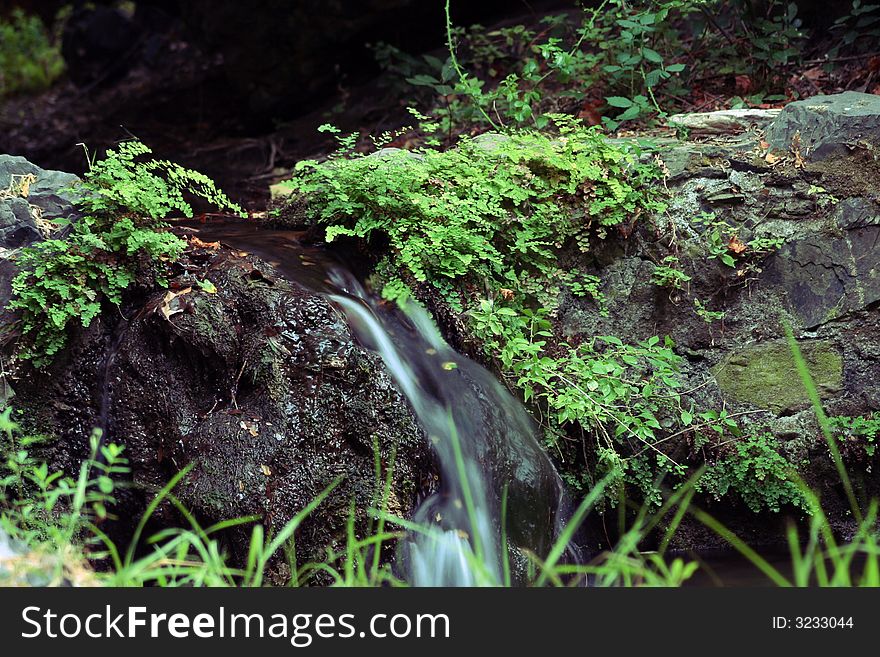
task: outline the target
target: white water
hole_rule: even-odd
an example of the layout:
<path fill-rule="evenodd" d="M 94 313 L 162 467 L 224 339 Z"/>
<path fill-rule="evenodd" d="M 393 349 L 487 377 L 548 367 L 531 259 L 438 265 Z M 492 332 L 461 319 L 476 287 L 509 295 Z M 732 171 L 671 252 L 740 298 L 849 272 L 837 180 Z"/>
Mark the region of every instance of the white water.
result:
<path fill-rule="evenodd" d="M 488 498 L 485 479 L 471 450 L 460 439 L 455 425 L 453 411 L 423 389 L 420 381 L 394 344 L 378 318 L 362 300 L 340 295 L 331 295 L 331 299 L 343 310 L 356 331 L 368 340 L 380 355 L 395 381 L 409 401 L 439 456 L 445 482 L 451 484 L 452 495 L 445 499 L 436 495 L 423 502 L 414 519 L 422 524 L 424 531 L 412 533 L 408 540 L 409 554 L 405 556 L 410 583 L 416 586 L 467 586 L 500 584 L 502 569 L 495 540 L 486 540 L 497 532 Z M 438 356 L 449 349 L 424 311 L 414 306 L 409 315 L 419 318 L 414 323 L 435 339 L 429 341 Z"/>

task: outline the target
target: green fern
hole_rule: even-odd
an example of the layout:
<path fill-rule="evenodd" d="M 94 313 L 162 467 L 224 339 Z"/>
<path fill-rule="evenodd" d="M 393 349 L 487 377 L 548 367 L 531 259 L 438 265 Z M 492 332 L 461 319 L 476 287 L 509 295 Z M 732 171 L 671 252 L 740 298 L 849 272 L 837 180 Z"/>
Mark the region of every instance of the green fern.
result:
<path fill-rule="evenodd" d="M 174 210 L 191 217 L 194 212 L 184 196 L 191 195 L 235 212 L 242 212 L 206 176 L 163 160 L 138 160 L 152 153 L 144 144 L 133 141 L 123 143 L 115 150 L 109 150 L 104 160 L 95 163 L 77 188 L 79 195 L 78 205 L 85 215 L 73 225 L 67 238 L 46 240 L 22 250 L 16 257 L 20 272 L 12 282 L 13 297 L 7 308 L 21 310 L 23 341 L 18 354 L 38 366 L 48 364 L 66 343 L 68 328 L 73 321 L 86 328 L 101 311 L 104 300 L 120 305 L 124 292 L 134 283 L 143 253 L 151 267 L 178 258 L 185 247 L 185 242 L 169 232 L 161 220 Z"/>

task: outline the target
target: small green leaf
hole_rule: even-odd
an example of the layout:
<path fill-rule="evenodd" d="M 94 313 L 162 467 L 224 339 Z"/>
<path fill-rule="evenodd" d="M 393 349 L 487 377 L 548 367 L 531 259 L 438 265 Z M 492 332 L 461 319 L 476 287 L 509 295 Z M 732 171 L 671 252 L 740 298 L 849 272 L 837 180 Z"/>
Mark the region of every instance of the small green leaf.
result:
<path fill-rule="evenodd" d="M 612 107 L 623 108 L 628 108 L 632 106 L 633 102 L 631 99 L 619 96 L 613 96 L 611 97 L 607 97 L 606 100 L 607 104 Z"/>

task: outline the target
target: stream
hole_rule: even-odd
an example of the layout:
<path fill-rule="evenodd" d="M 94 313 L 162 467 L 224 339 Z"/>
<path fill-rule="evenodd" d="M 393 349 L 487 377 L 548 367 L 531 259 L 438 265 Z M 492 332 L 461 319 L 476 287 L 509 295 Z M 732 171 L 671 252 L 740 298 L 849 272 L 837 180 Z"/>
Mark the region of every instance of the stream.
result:
<path fill-rule="evenodd" d="M 397 546 L 398 566 L 414 586 L 468 586 L 491 585 L 521 581 L 528 566 L 524 554 L 546 557 L 570 515 L 561 479 L 539 442 L 539 429 L 520 402 L 512 396 L 488 370 L 454 351 L 444 340 L 429 314 L 418 304 L 409 302 L 404 310 L 389 305 L 364 288 L 347 267 L 326 250 L 301 244 L 302 232 L 261 229 L 247 223 L 222 221 L 193 225 L 202 240 L 222 243 L 265 259 L 287 280 L 326 297 L 343 315 L 359 343 L 379 355 L 429 438 L 442 472 L 439 491 L 422 502 L 412 520 L 415 526 Z M 566 559 L 580 561 L 576 548 L 568 546 Z"/>

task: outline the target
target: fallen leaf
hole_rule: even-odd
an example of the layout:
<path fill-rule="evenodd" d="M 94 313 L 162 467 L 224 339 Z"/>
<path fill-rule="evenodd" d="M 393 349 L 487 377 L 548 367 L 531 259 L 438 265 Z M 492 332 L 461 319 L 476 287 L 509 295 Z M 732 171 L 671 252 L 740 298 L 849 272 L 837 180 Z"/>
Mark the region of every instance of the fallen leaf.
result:
<path fill-rule="evenodd" d="M 271 468 L 265 464 L 261 464 L 260 468 L 262 472 L 265 476 L 271 476 L 272 472 Z"/>
<path fill-rule="evenodd" d="M 795 160 L 794 164 L 796 168 L 803 168 L 805 165 L 800 148 L 801 142 L 800 132 L 798 130 L 793 137 L 791 143 L 791 151 L 794 156 Z"/>
<path fill-rule="evenodd" d="M 802 73 L 802 77 L 814 83 L 824 77 L 825 73 L 822 68 L 817 66 L 806 70 Z"/>
<path fill-rule="evenodd" d="M 25 198 L 29 196 L 29 188 L 32 183 L 36 181 L 36 176 L 30 174 L 22 177 L 19 186 L 20 195 Z"/>
<path fill-rule="evenodd" d="M 735 93 L 740 96 L 744 96 L 748 94 L 753 87 L 752 79 L 747 75 L 741 74 L 743 75 L 736 75 L 734 79 L 735 81 Z"/>
<path fill-rule="evenodd" d="M 201 289 L 207 293 L 212 294 L 217 294 L 217 289 L 213 282 L 206 279 L 198 282 Z"/>
<path fill-rule="evenodd" d="M 731 236 L 728 244 L 728 249 L 735 254 L 741 254 L 747 249 L 747 245 L 740 241 L 738 237 L 735 235 Z"/>
<path fill-rule="evenodd" d="M 209 249 L 216 250 L 220 249 L 220 241 L 212 242 L 206 242 L 202 240 L 195 236 L 190 237 L 190 244 L 197 248 L 204 248 Z"/>
<path fill-rule="evenodd" d="M 193 291 L 191 287 L 187 287 L 177 292 L 172 291 L 166 292 L 159 310 L 167 321 L 174 315 L 183 312 L 184 308 L 184 304 L 179 298 Z"/>
<path fill-rule="evenodd" d="M 768 151 L 764 157 L 764 158 L 767 163 L 771 165 L 774 165 L 780 161 L 780 157 Z"/>
<path fill-rule="evenodd" d="M 601 112 L 599 112 L 596 104 L 594 103 L 586 102 L 582 107 L 578 114 L 578 118 L 579 118 L 589 125 L 594 126 L 601 124 Z"/>
<path fill-rule="evenodd" d="M 505 288 L 500 288 L 499 292 L 503 299 L 507 300 L 511 300 L 514 298 L 515 294 L 513 290 Z"/>
<path fill-rule="evenodd" d="M 246 420 L 242 420 L 240 423 L 240 427 L 246 430 L 253 437 L 257 437 L 259 434 L 259 429 L 258 425 L 254 422 Z"/>

